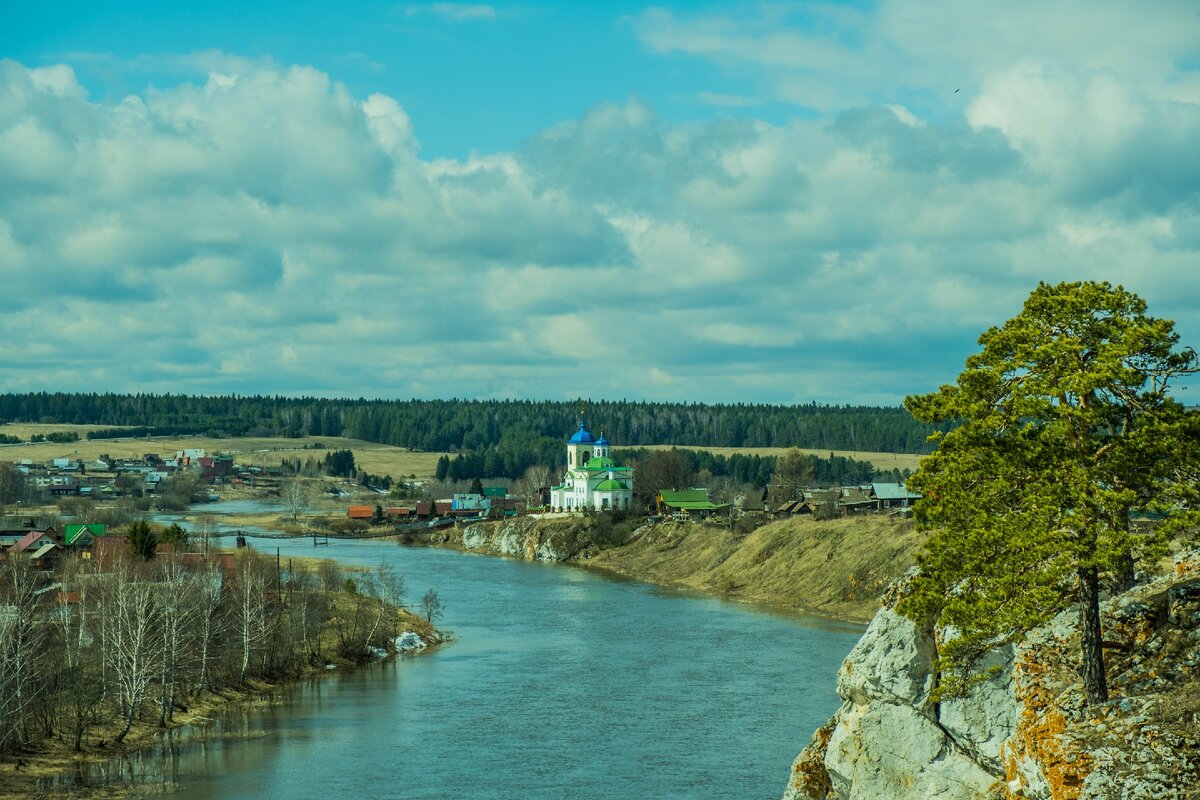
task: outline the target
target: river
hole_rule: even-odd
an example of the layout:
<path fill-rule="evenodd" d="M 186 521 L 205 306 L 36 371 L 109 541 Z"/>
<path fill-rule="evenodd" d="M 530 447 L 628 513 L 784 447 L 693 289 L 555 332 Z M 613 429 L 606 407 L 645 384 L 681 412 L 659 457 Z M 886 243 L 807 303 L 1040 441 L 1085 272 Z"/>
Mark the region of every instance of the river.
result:
<path fill-rule="evenodd" d="M 440 626 L 455 635 L 453 643 L 429 655 L 408 657 L 306 683 L 275 707 L 230 712 L 215 723 L 213 732 L 233 731 L 247 735 L 189 744 L 185 733 L 165 760 L 152 755 L 104 769 L 153 784 L 165 777 L 178 786 L 177 798 L 265 799 L 325 798 L 618 799 L 773 800 L 781 795 L 795 755 L 837 706 L 835 670 L 862 631 L 860 627 L 746 606 L 600 575 L 590 571 L 376 541 L 336 541 L 316 549 L 308 540 L 256 541 L 267 554 L 326 557 L 369 566 L 386 561 L 405 575 L 410 603 L 433 587 L 446 607 Z"/>

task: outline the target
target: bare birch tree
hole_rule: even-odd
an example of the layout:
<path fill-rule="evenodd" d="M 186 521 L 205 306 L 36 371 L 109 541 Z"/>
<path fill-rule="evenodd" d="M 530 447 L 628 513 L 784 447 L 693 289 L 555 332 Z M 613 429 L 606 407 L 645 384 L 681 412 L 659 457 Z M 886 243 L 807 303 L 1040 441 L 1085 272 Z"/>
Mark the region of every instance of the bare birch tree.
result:
<path fill-rule="evenodd" d="M 43 651 L 45 636 L 44 622 L 40 613 L 36 571 L 23 559 L 11 557 L 0 563 L 0 749 L 27 743 L 29 739 L 29 722 L 32 708 L 43 682 L 39 678 L 39 658 Z"/>
<path fill-rule="evenodd" d="M 97 593 L 94 589 L 97 577 L 91 567 L 94 562 L 72 559 L 63 570 L 62 583 L 71 592 L 61 591 L 51 617 L 55 628 L 59 658 L 57 687 L 58 703 L 64 708 L 75 752 L 81 751 L 83 737 L 88 727 L 100 720 L 102 703 L 105 697 L 105 685 L 101 657 L 98 646 L 97 615 L 96 611 Z"/>
<path fill-rule="evenodd" d="M 185 669 L 194 654 L 192 643 L 195 633 L 197 610 L 194 587 L 197 582 L 174 557 L 163 561 L 159 569 L 159 579 L 157 583 L 157 602 L 159 613 L 161 650 L 159 679 L 160 689 L 160 709 L 159 726 L 164 727 L 172 720 L 178 689 Z"/>
<path fill-rule="evenodd" d="M 102 650 L 110 678 L 115 684 L 123 727 L 115 738 L 117 744 L 124 740 L 148 696 L 150 684 L 159 673 L 160 639 L 160 620 L 156 587 L 127 563 L 122 563 L 106 576 L 101 615 Z"/>
<path fill-rule="evenodd" d="M 206 562 L 204 566 L 194 574 L 192 588 L 195 605 L 195 632 L 196 658 L 198 665 L 195 689 L 196 693 L 212 689 L 213 644 L 218 640 L 224 628 L 223 605 L 222 605 L 224 581 L 222 572 L 215 565 Z"/>

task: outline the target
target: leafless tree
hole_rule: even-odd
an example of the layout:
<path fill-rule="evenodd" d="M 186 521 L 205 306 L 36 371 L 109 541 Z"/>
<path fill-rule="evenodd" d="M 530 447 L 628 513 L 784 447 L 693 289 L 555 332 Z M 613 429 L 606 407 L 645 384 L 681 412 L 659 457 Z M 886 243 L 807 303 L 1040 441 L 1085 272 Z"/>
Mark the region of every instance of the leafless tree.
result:
<path fill-rule="evenodd" d="M 524 498 L 530 507 L 542 505 L 542 490 L 550 486 L 552 478 L 550 469 L 543 465 L 533 465 L 528 468 L 523 475 L 514 485 L 515 492 Z"/>
<path fill-rule="evenodd" d="M 211 563 L 206 563 L 193 574 L 193 587 L 195 607 L 195 630 L 196 658 L 198 665 L 195 686 L 197 692 L 212 689 L 213 646 L 223 632 L 225 619 L 222 613 L 224 579 L 222 571 Z"/>
<path fill-rule="evenodd" d="M 197 608 L 194 576 L 173 557 L 162 561 L 159 567 L 159 579 L 156 584 L 158 592 L 157 604 L 159 612 L 161 649 L 159 682 L 160 686 L 160 728 L 172 720 L 179 686 L 185 669 L 193 655 L 192 641 L 195 634 Z"/>
<path fill-rule="evenodd" d="M 27 485 L 25 475 L 13 464 L 3 461 L 0 465 L 0 515 L 2 515 L 6 504 L 15 503 L 25 499 Z"/>
<path fill-rule="evenodd" d="M 299 515 L 306 507 L 306 499 L 303 485 L 299 477 L 295 477 L 284 484 L 282 494 L 284 502 L 290 513 L 291 519 L 295 523 L 298 519 Z"/>
<path fill-rule="evenodd" d="M 102 652 L 106 663 L 108 677 L 115 684 L 123 727 L 114 740 L 119 743 L 125 738 L 148 696 L 150 684 L 159 673 L 160 643 L 160 618 L 157 589 L 142 572 L 124 561 L 104 576 L 101 613 Z"/>
<path fill-rule="evenodd" d="M 239 554 L 233 589 L 235 601 L 233 610 L 236 630 L 241 647 L 240 680 L 245 681 L 250 667 L 253 654 L 268 638 L 268 620 L 265 595 L 267 587 L 271 582 L 268 568 L 257 555 L 251 552 Z"/>
<path fill-rule="evenodd" d="M 97 593 L 94 588 L 98 579 L 92 566 L 94 562 L 73 559 L 66 564 L 60 580 L 67 591 L 60 592 L 51 616 L 55 630 L 59 655 L 56 685 L 59 705 L 65 709 L 75 752 L 81 751 L 83 737 L 88 727 L 101 719 L 100 710 L 105 694 L 105 685 L 98 645 L 98 615 L 96 611 Z"/>
<path fill-rule="evenodd" d="M 434 620 L 442 616 L 443 612 L 443 606 L 436 591 L 429 589 L 421 599 L 421 608 L 427 622 L 432 624 Z"/>
<path fill-rule="evenodd" d="M 193 539 L 201 552 L 208 553 L 211 549 L 211 539 L 217 535 L 218 531 L 218 526 L 214 516 L 207 514 L 198 516 L 193 524 L 191 533 L 189 538 Z"/>
<path fill-rule="evenodd" d="M 396 571 L 391 565 L 381 562 L 373 573 L 370 585 L 371 593 L 378 602 L 379 621 L 388 621 L 387 631 L 388 641 L 393 640 L 397 634 L 397 617 L 396 610 L 402 603 L 405 590 L 404 576 Z M 367 638 L 369 644 L 379 627 L 378 621 L 372 628 Z"/>
<path fill-rule="evenodd" d="M 0 750 L 15 744 L 25 744 L 29 739 L 29 719 L 41 685 L 38 660 L 42 653 L 45 642 L 44 618 L 39 607 L 39 595 L 37 591 L 37 573 L 24 559 L 11 557 L 0 563 Z"/>

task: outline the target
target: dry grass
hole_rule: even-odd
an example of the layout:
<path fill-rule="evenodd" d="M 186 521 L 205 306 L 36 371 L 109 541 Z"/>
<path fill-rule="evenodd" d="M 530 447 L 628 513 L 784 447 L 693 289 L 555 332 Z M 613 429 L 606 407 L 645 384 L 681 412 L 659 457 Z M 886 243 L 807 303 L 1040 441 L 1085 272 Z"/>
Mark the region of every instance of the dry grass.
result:
<path fill-rule="evenodd" d="M 879 469 L 901 469 L 916 470 L 923 456 L 914 454 L 835 450 L 806 448 L 797 448 L 803 453 L 824 457 L 830 454 L 869 462 Z M 682 445 L 638 445 L 634 447 L 652 450 L 668 450 L 674 447 L 685 449 L 710 452 L 716 455 L 730 456 L 736 454 L 766 456 L 779 456 L 793 448 L 749 447 L 713 447 Z M 626 448 L 614 447 L 615 452 Z"/>
<path fill-rule="evenodd" d="M 52 423 L 36 423 L 14 422 L 0 424 L 0 433 L 27 439 L 36 434 L 49 434 L 54 432 L 77 433 L 81 439 L 85 437 L 87 432 L 95 430 L 105 430 L 128 426 L 117 426 L 82 424 Z"/>
<path fill-rule="evenodd" d="M 686 523 L 667 523 L 652 527 L 628 545 L 603 551 L 588 562 L 639 579 L 679 585 L 747 600 L 788 605 L 827 616 L 866 622 L 877 611 L 881 590 L 912 566 L 920 538 L 910 523 L 873 515 L 823 522 L 805 518 L 779 520 L 763 526 L 744 537 L 720 527 Z"/>
<path fill-rule="evenodd" d="M 270 438 L 260 437 L 218 438 L 197 436 L 193 437 L 154 437 L 87 440 L 64 444 L 48 442 L 0 446 L 0 460 L 13 461 L 28 458 L 36 462 L 48 462 L 54 458 L 66 456 L 89 460 L 106 453 L 115 458 L 139 457 L 150 451 L 165 456 L 186 448 L 200 448 L 210 453 L 223 452 L 232 453 L 240 464 L 276 467 L 283 458 L 322 458 L 327 450 L 346 449 L 353 451 L 356 465 L 372 474 L 388 474 L 397 479 L 415 474 L 419 478 L 432 479 L 440 453 L 413 452 L 403 448 L 339 437 Z M 0 432 L 26 437 L 32 433 L 47 433 L 51 431 L 77 431 L 82 436 L 88 431 L 102 426 L 34 425 L 0 425 Z M 325 450 L 313 450 L 304 448 L 318 442 L 325 446 Z"/>

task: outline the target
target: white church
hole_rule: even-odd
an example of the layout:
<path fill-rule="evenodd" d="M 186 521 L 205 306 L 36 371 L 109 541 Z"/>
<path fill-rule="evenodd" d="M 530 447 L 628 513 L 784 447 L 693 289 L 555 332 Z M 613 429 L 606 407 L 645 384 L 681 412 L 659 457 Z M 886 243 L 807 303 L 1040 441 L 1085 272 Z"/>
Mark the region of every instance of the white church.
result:
<path fill-rule="evenodd" d="M 562 482 L 550 489 L 550 507 L 560 511 L 603 510 L 627 510 L 632 506 L 633 486 L 633 468 L 616 466 L 610 455 L 610 446 L 603 434 L 597 439 L 586 429 L 582 415 L 578 430 L 567 442 L 567 469 Z"/>

